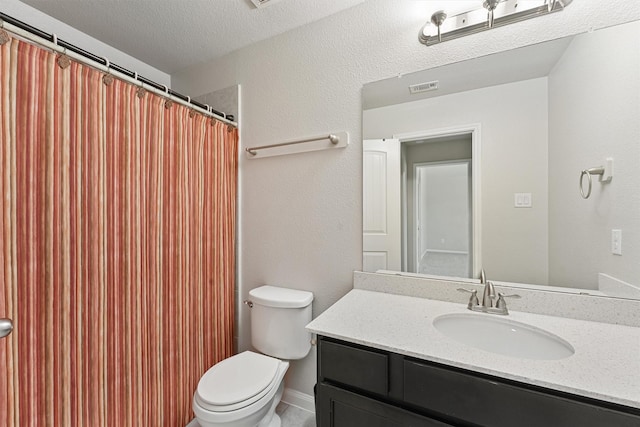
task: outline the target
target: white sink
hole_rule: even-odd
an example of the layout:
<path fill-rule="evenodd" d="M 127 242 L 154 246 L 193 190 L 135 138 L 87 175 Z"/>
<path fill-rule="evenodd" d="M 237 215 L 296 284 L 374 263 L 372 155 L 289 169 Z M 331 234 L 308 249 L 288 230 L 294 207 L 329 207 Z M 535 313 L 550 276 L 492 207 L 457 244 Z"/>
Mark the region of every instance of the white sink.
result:
<path fill-rule="evenodd" d="M 434 327 L 441 333 L 448 337 L 467 345 L 498 354 L 520 358 L 543 360 L 554 360 L 566 358 L 574 354 L 575 350 L 567 341 L 555 335 L 541 329 L 529 325 L 488 314 L 449 314 L 439 316 L 433 320 Z"/>

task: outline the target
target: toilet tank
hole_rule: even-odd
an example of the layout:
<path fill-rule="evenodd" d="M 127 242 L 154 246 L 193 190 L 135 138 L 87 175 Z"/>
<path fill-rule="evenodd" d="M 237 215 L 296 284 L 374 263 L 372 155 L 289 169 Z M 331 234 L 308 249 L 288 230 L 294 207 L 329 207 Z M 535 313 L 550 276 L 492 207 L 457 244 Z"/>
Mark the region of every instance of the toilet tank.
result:
<path fill-rule="evenodd" d="M 300 359 L 306 356 L 310 349 L 311 334 L 304 327 L 311 321 L 313 294 L 310 292 L 272 286 L 262 286 L 249 291 L 250 299 L 253 304 L 251 312 L 251 326 L 252 344 L 254 348 L 264 354 L 286 360 Z"/>

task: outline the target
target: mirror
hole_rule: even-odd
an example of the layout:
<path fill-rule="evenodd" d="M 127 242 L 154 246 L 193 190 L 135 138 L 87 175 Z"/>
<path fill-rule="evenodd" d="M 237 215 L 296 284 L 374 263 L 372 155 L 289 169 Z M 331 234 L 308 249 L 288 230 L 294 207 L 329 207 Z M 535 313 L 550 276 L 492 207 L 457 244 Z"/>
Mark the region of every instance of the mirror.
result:
<path fill-rule="evenodd" d="M 532 286 L 561 291 L 640 299 L 640 75 L 640 21 L 630 23 L 383 80 L 363 86 L 363 271 L 387 270 L 461 278 L 477 278 L 483 268 L 489 280 L 512 286 Z"/>

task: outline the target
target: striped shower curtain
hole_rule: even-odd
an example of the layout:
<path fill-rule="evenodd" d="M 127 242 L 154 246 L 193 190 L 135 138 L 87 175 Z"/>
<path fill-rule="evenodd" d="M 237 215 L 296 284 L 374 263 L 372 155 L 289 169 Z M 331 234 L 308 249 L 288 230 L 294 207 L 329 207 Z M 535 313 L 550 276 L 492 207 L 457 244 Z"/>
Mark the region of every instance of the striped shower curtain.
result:
<path fill-rule="evenodd" d="M 191 398 L 201 375 L 216 362 L 232 354 L 233 343 L 237 153 L 237 130 L 96 70 L 14 38 L 0 47 L 0 317 L 13 317 L 14 333 L 0 342 L 0 426 L 184 426 L 192 419 Z"/>

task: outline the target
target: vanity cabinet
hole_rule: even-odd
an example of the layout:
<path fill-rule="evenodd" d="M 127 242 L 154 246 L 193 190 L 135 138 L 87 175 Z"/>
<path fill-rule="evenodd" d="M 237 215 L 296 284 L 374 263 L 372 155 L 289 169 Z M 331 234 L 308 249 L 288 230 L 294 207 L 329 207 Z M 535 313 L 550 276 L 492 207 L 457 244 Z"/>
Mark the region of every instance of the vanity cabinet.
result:
<path fill-rule="evenodd" d="M 608 403 L 434 363 L 320 336 L 318 340 L 318 379 L 316 401 L 317 427 L 404 427 L 411 426 L 442 427 L 446 426 L 529 427 L 551 426 L 556 427 L 640 427 L 640 410 Z"/>

